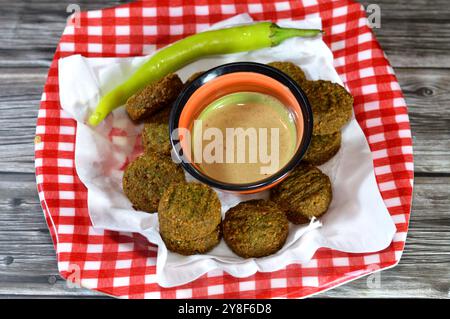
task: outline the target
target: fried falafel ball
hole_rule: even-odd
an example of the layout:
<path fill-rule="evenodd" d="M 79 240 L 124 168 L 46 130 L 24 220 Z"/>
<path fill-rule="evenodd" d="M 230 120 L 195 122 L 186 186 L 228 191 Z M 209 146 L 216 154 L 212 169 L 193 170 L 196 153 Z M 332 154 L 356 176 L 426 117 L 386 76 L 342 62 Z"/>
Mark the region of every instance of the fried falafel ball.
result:
<path fill-rule="evenodd" d="M 319 168 L 305 164 L 301 164 L 283 181 L 271 190 L 271 198 L 286 214 L 288 220 L 295 224 L 300 224 L 307 223 L 313 217 L 320 217 L 327 211 L 332 199 L 332 189 L 329 177 L 321 172 Z"/>
<path fill-rule="evenodd" d="M 351 119 L 353 107 L 353 97 L 342 85 L 328 81 L 319 80 L 317 81 L 309 81 L 304 85 L 302 87 L 305 92 L 310 103 L 313 113 L 313 134 L 318 135 L 325 135 L 332 134 L 341 130 L 342 127 Z"/>
<path fill-rule="evenodd" d="M 267 256 L 275 253 L 282 248 L 286 240 L 288 234 L 289 226 L 286 216 L 273 202 L 262 200 L 252 200 L 247 202 L 243 202 L 232 208 L 226 214 L 222 225 L 223 229 L 223 236 L 226 243 L 234 253 L 244 258 L 255 258 Z"/>
<path fill-rule="evenodd" d="M 126 110 L 131 119 L 135 121 L 140 121 L 156 113 L 164 108 L 170 108 L 172 104 L 177 98 L 183 87 L 183 83 L 177 74 L 169 74 L 160 80 L 150 84 L 140 91 L 129 98 L 126 103 Z"/>
<path fill-rule="evenodd" d="M 158 111 L 154 114 L 144 119 L 143 122 L 146 124 L 150 123 L 163 124 L 168 124 L 169 122 L 170 115 L 172 108 L 170 107 L 166 107 Z"/>
<path fill-rule="evenodd" d="M 160 232 L 162 237 L 174 241 L 193 241 L 207 236 L 216 230 L 221 221 L 221 204 L 216 193 L 213 189 L 206 185 L 198 183 L 177 183 L 168 187 L 161 198 L 158 209 L 158 216 Z"/>
<path fill-rule="evenodd" d="M 286 74 L 290 77 L 300 85 L 305 82 L 307 81 L 306 77 L 304 73 L 300 67 L 291 62 L 283 62 L 275 61 L 277 62 L 273 62 L 266 64 L 280 70 Z"/>
<path fill-rule="evenodd" d="M 172 148 L 169 137 L 169 125 L 166 123 L 161 124 L 157 123 L 145 123 L 142 133 L 142 142 L 145 153 L 158 153 L 158 154 L 170 156 Z"/>
<path fill-rule="evenodd" d="M 142 155 L 129 164 L 126 168 L 123 176 L 122 183 L 124 192 L 133 205 L 135 209 L 151 213 L 156 212 L 161 197 L 163 193 L 170 184 L 174 182 L 185 182 L 184 172 L 181 167 L 172 162 L 171 158 L 152 153 Z"/>
<path fill-rule="evenodd" d="M 302 160 L 312 165 L 321 165 L 329 160 L 339 151 L 341 144 L 341 132 L 337 132 L 332 134 L 326 135 L 313 135 L 310 144 L 306 153 Z"/>
<path fill-rule="evenodd" d="M 204 237 L 193 240 L 173 240 L 166 237 L 161 233 L 162 238 L 168 250 L 184 255 L 204 254 L 211 250 L 218 245 L 221 239 L 221 230 L 220 224 L 214 231 Z"/>

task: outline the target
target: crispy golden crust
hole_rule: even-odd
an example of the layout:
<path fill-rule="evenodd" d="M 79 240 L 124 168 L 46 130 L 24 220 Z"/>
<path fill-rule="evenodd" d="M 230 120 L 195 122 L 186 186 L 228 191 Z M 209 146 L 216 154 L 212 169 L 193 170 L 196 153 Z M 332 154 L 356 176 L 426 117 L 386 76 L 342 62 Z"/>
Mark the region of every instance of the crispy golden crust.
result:
<path fill-rule="evenodd" d="M 172 109 L 172 107 L 167 107 L 158 111 L 154 114 L 146 118 L 145 118 L 143 122 L 146 124 L 150 124 L 154 123 L 159 124 L 167 124 L 169 123 L 170 113 Z"/>
<path fill-rule="evenodd" d="M 228 211 L 223 222 L 223 232 L 224 240 L 233 252 L 244 258 L 261 257 L 273 254 L 282 248 L 287 238 L 289 228 L 288 221 L 284 213 L 273 203 L 269 201 L 259 200 L 254 200 L 245 202 L 239 204 Z"/>
<path fill-rule="evenodd" d="M 122 182 L 124 192 L 131 202 L 135 209 L 152 213 L 157 211 L 158 205 L 162 194 L 169 185 L 174 182 L 182 182 L 185 180 L 182 168 L 172 162 L 170 158 L 151 153 L 143 155 L 139 157 L 129 164 L 125 170 Z"/>
<path fill-rule="evenodd" d="M 309 81 L 303 84 L 302 88 L 305 92 L 311 105 L 313 113 L 313 134 L 318 135 L 325 135 L 332 134 L 341 130 L 342 127 L 351 119 L 353 107 L 353 97 L 345 88 L 338 84 L 327 81 L 320 80 L 318 81 Z"/>
<path fill-rule="evenodd" d="M 164 193 L 159 204 L 158 210 L 158 214 L 160 233 L 167 238 L 180 241 L 189 241 L 204 237 L 211 233 L 221 223 L 221 204 L 217 195 L 209 186 L 197 183 L 180 183 L 178 184 L 172 184 Z"/>
<path fill-rule="evenodd" d="M 327 211 L 332 199 L 332 192 L 331 183 L 329 177 L 321 172 L 317 167 L 301 164 L 282 182 L 276 186 L 271 191 L 271 198 L 282 210 L 286 212 L 288 219 L 293 223 L 297 224 L 305 222 L 313 217 L 320 217 Z"/>
<path fill-rule="evenodd" d="M 163 155 L 170 156 L 172 147 L 170 143 L 169 134 L 169 128 L 168 124 L 146 123 L 142 132 L 142 142 L 144 149 L 145 153 L 157 153 Z"/>
<path fill-rule="evenodd" d="M 302 69 L 293 63 L 289 62 L 281 62 L 278 61 L 274 62 L 268 63 L 268 65 L 278 69 L 285 73 L 300 85 L 306 81 L 306 77 Z"/>
<path fill-rule="evenodd" d="M 339 151 L 341 144 L 341 132 L 337 132 L 332 134 L 326 135 L 313 135 L 311 141 L 310 145 L 303 159 L 306 162 L 312 165 L 321 165 L 329 160 Z"/>
<path fill-rule="evenodd" d="M 267 65 L 277 68 L 285 73 L 298 83 L 305 92 L 311 105 L 314 118 L 314 125 L 313 134 L 320 135 L 332 134 L 339 131 L 351 118 L 353 106 L 353 98 L 349 92 L 343 87 L 338 84 L 327 81 L 320 80 L 316 81 L 308 81 L 300 67 L 290 62 L 272 62 Z"/>
<path fill-rule="evenodd" d="M 135 121 L 139 121 L 156 113 L 164 108 L 170 108 L 172 104 L 178 96 L 184 86 L 180 78 L 175 74 L 169 74 L 160 80 L 145 87 L 144 89 L 130 97 L 126 103 L 126 110 L 131 119 Z"/>
<path fill-rule="evenodd" d="M 161 234 L 163 240 L 168 250 L 178 253 L 182 255 L 186 255 L 203 254 L 211 250 L 220 243 L 221 235 L 221 231 L 219 225 L 214 231 L 204 237 L 189 241 L 185 240 L 172 240 L 171 238 L 163 236 L 163 234 Z"/>

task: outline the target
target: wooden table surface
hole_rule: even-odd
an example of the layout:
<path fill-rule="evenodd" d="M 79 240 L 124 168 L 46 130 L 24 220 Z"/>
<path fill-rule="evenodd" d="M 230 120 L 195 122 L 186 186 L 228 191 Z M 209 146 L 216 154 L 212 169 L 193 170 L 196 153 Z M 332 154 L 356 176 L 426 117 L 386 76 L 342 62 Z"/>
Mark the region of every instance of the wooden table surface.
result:
<path fill-rule="evenodd" d="M 392 269 L 381 272 L 379 287 L 368 287 L 365 277 L 319 295 L 318 297 L 415 297 L 450 298 L 450 80 L 450 0 L 403 0 L 399 1 L 378 0 L 381 10 L 381 28 L 375 30 L 378 39 L 394 67 L 407 101 L 414 139 L 415 171 L 415 188 L 410 228 L 404 253 L 399 265 Z M 57 1 L 41 0 L 23 1 L 0 0 L 0 297 L 104 297 L 98 293 L 83 289 L 68 289 L 58 274 L 55 254 L 39 201 L 35 185 L 33 141 L 39 102 L 50 63 L 67 17 L 66 8 L 69 3 L 77 2 L 84 11 L 115 5 L 119 1 Z"/>

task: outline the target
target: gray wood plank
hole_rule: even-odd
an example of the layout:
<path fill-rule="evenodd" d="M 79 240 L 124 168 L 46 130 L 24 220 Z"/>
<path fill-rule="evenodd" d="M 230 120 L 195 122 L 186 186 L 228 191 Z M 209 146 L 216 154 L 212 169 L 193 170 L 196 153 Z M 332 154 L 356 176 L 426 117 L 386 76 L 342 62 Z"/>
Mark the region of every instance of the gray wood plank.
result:
<path fill-rule="evenodd" d="M 0 68 L 0 158 L 0 171 L 5 172 L 25 172 L 30 173 L 34 172 L 34 140 L 36 121 L 40 100 L 48 70 L 44 68 L 18 69 L 13 68 L 11 69 Z"/>
<path fill-rule="evenodd" d="M 405 0 L 393 1 L 387 0 L 369 1 L 363 0 L 365 1 L 357 1 L 366 7 L 370 4 L 375 4 L 379 5 L 382 11 L 383 18 L 390 20 L 403 18 L 411 21 L 424 20 L 446 20 L 450 12 L 450 8 L 448 5 L 448 0 L 435 0 L 431 1 L 421 0 Z"/>
<path fill-rule="evenodd" d="M 448 18 L 450 12 L 448 0 L 429 1 L 419 0 L 410 1 L 406 0 L 400 1 L 382 0 L 377 2 L 369 1 L 361 1 L 366 8 L 370 4 L 378 4 L 381 10 L 381 28 L 372 29 L 388 57 L 391 63 L 395 67 L 433 67 L 437 68 L 450 67 L 450 57 L 447 53 L 450 47 L 450 22 Z"/>
<path fill-rule="evenodd" d="M 413 137 L 415 164 L 415 172 L 450 172 L 450 90 L 448 84 L 450 81 L 450 69 L 425 69 L 399 68 L 395 70 L 399 83 L 404 93 L 408 108 Z"/>
<path fill-rule="evenodd" d="M 0 46 L 0 66 L 18 67 L 29 66 L 50 66 L 51 61 L 57 44 L 65 26 L 67 17 L 71 14 L 66 11 L 68 5 L 73 4 L 78 4 L 83 11 L 100 9 L 106 7 L 113 6 L 130 1 L 113 1 L 97 0 L 93 1 L 81 0 L 75 2 L 70 0 L 56 1 L 15 1 L 1 0 L 0 3 L 2 10 L 0 10 L 0 43 L 8 44 Z"/>
<path fill-rule="evenodd" d="M 448 19 L 449 12 L 447 0 L 431 1 L 398 1 L 383 0 L 375 2 L 381 7 L 381 28 L 373 30 L 394 67 L 450 67 L 450 57 L 447 53 L 450 49 L 450 23 Z M 0 47 L 0 66 L 48 66 L 51 61 L 56 45 L 63 30 L 67 16 L 66 7 L 74 1 L 29 1 L 25 2 L 1 0 L 0 5 L 7 10 L 0 10 L 0 43 L 8 44 Z M 126 1 L 116 1 L 96 0 L 94 1 L 77 1 L 82 10 L 92 10 L 115 5 Z M 362 1 L 367 6 L 371 1 Z"/>
<path fill-rule="evenodd" d="M 374 275 L 361 278 L 317 295 L 318 298 L 416 298 L 420 297 L 425 298 L 449 298 L 449 290 L 448 282 L 445 281 L 445 276 L 449 277 L 449 272 L 443 267 L 437 269 L 434 266 L 430 267 L 424 266 L 419 269 L 424 273 L 431 274 L 419 280 L 410 276 L 418 271 L 416 266 L 412 265 L 403 265 L 401 264 L 392 269 L 381 271 L 379 279 L 380 286 L 373 286 Z M 64 280 L 53 277 L 33 278 L 31 277 L 23 279 L 33 279 L 24 282 L 12 281 L 4 283 L 2 281 L 0 288 L 0 297 L 32 297 L 41 297 L 61 298 L 74 297 L 78 298 L 85 297 L 107 297 L 106 295 L 85 289 L 71 288 L 67 288 L 66 284 Z"/>

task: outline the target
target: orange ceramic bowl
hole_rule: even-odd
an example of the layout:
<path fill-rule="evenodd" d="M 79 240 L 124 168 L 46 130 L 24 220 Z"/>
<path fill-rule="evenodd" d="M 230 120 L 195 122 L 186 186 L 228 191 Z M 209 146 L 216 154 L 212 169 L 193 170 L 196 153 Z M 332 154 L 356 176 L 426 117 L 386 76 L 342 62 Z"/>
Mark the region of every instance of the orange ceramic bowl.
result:
<path fill-rule="evenodd" d="M 185 87 L 174 104 L 170 117 L 169 125 L 171 143 L 181 164 L 186 171 L 198 180 L 212 187 L 222 190 L 243 193 L 255 193 L 269 188 L 282 181 L 299 162 L 305 154 L 311 140 L 313 119 L 310 105 L 304 93 L 295 81 L 279 70 L 263 64 L 248 62 L 238 62 L 223 65 L 212 69 L 204 73 Z M 232 184 L 214 179 L 203 173 L 195 163 L 190 159 L 189 141 L 184 137 L 186 132 L 191 132 L 195 120 L 206 107 L 217 99 L 229 94 L 239 92 L 255 92 L 267 94 L 279 100 L 289 109 L 295 120 L 297 135 L 297 143 L 295 153 L 287 164 L 274 174 L 266 178 L 253 183 L 243 184 Z"/>

